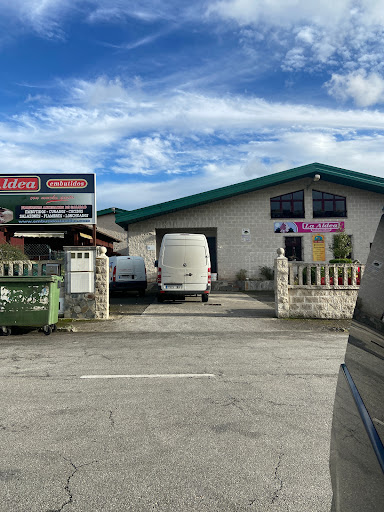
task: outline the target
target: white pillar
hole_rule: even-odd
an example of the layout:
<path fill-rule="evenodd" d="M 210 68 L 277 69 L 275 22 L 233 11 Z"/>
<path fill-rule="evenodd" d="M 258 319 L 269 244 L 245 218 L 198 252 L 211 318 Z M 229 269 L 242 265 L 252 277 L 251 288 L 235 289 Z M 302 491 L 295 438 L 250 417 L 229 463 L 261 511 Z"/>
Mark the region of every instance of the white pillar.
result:
<path fill-rule="evenodd" d="M 288 263 L 288 259 L 284 256 L 285 252 L 283 248 L 279 248 L 277 251 L 278 256 L 275 260 L 274 269 L 275 267 L 275 310 L 277 318 L 289 318 L 289 303 L 288 282 L 289 268 Z"/>

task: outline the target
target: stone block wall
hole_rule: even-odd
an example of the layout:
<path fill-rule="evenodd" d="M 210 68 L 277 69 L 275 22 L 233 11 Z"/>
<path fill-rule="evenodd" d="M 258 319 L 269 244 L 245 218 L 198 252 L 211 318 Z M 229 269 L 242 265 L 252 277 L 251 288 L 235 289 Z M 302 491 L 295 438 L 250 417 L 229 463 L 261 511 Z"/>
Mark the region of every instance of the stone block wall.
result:
<path fill-rule="evenodd" d="M 241 282 L 240 289 L 244 291 L 273 291 L 274 289 L 274 281 L 271 280 L 259 281 L 246 280 L 246 281 Z"/>
<path fill-rule="evenodd" d="M 109 260 L 106 254 L 106 249 L 103 247 L 97 247 L 96 252 L 94 276 L 94 293 L 65 293 L 65 305 L 64 318 L 81 319 L 109 319 Z M 91 249 L 87 246 L 87 250 Z"/>
<path fill-rule="evenodd" d="M 95 294 L 91 293 L 83 293 L 71 294 L 65 293 L 65 305 L 64 318 L 77 319 L 95 319 L 96 307 Z"/>
<path fill-rule="evenodd" d="M 338 289 L 318 289 L 321 287 L 316 287 L 316 289 L 294 288 L 289 288 L 289 317 L 300 318 L 338 319 L 351 319 L 355 308 L 359 287 L 349 287 L 347 289 L 339 287 Z"/>
<path fill-rule="evenodd" d="M 333 285 L 289 284 L 289 266 L 288 259 L 284 257 L 284 249 L 278 249 L 279 256 L 275 261 L 275 310 L 277 318 L 307 318 L 330 319 L 352 319 L 360 287 L 356 283 L 356 279 L 354 279 L 354 283 L 350 285 Z M 338 265 L 335 275 L 338 275 L 338 268 L 346 265 Z M 341 271 L 346 275 L 346 269 Z M 304 263 L 302 267 L 308 267 Z"/>
<path fill-rule="evenodd" d="M 100 247 L 96 257 L 95 287 L 95 319 L 109 319 L 109 260 L 106 256 L 104 248 Z"/>

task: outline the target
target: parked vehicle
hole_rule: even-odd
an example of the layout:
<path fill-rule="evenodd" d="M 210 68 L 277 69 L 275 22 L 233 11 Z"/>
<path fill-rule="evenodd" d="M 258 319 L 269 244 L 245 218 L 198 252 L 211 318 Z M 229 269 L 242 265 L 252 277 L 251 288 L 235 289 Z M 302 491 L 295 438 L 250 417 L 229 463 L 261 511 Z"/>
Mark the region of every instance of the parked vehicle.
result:
<path fill-rule="evenodd" d="M 196 296 L 201 295 L 203 302 L 207 302 L 211 288 L 211 267 L 209 250 L 207 240 L 205 236 L 201 234 L 175 233 L 173 234 L 165 234 L 163 238 L 159 254 L 159 259 L 157 263 L 158 271 L 157 284 L 158 282 L 158 300 L 161 302 L 167 299 L 179 299 L 184 300 L 186 296 Z"/>
<path fill-rule="evenodd" d="M 332 512 L 375 512 L 384 511 L 384 319 L 384 215 L 376 233 L 362 279 L 349 336 L 344 362 L 341 366 L 338 379 L 334 407 L 331 440 L 330 469 L 333 492 Z"/>
<path fill-rule="evenodd" d="M 147 285 L 147 277 L 145 263 L 143 258 L 138 256 L 113 256 L 109 258 L 109 282 L 110 292 L 116 292 L 137 291 L 140 296 L 144 296 Z"/>

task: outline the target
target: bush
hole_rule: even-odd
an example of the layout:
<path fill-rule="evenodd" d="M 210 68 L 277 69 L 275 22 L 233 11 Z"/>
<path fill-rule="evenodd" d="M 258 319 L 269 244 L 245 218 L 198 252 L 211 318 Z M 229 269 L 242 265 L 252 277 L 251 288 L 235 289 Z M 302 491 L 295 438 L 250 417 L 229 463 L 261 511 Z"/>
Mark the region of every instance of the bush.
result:
<path fill-rule="evenodd" d="M 236 279 L 239 281 L 245 281 L 246 279 L 247 274 L 247 270 L 245 269 L 241 269 L 237 272 L 236 277 Z"/>
<path fill-rule="evenodd" d="M 329 260 L 329 263 L 352 263 L 354 262 L 350 259 L 346 258 L 337 258 Z"/>
<path fill-rule="evenodd" d="M 334 235 L 333 242 L 329 247 L 332 251 L 335 259 L 344 259 L 351 253 L 352 249 L 352 245 L 350 237 L 344 232 L 339 232 L 338 234 Z"/>
<path fill-rule="evenodd" d="M 29 260 L 29 259 L 20 248 L 16 246 L 12 246 L 12 245 L 8 243 L 5 243 L 0 245 L 0 261 L 25 261 Z"/>
<path fill-rule="evenodd" d="M 260 266 L 260 273 L 262 277 L 266 280 L 273 280 L 274 278 L 274 269 L 270 267 L 266 266 L 262 266 L 261 268 Z"/>

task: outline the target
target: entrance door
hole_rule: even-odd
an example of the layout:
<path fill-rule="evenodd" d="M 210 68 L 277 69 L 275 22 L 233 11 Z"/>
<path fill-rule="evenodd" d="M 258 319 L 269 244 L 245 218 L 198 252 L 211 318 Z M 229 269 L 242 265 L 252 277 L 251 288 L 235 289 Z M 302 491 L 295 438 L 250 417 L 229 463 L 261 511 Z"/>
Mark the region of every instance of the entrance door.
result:
<path fill-rule="evenodd" d="M 302 255 L 302 237 L 285 237 L 285 256 L 291 261 L 301 261 L 303 260 Z"/>

